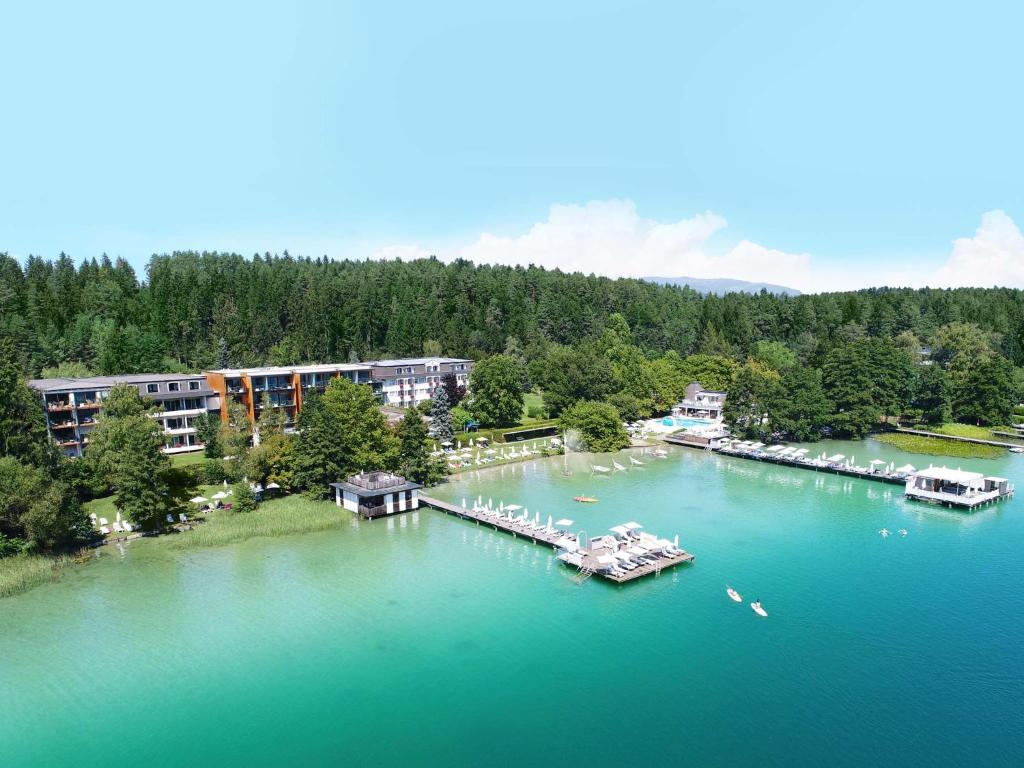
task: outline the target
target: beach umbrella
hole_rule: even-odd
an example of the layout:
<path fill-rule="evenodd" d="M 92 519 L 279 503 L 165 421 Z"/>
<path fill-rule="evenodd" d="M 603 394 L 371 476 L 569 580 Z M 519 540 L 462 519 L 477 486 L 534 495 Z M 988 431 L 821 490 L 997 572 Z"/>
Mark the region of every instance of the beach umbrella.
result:
<path fill-rule="evenodd" d="M 461 449 L 462 448 L 462 444 L 461 439 L 457 441 L 457 448 Z"/>
<path fill-rule="evenodd" d="M 869 462 L 873 466 L 883 464 L 887 463 L 883 460 L 879 459 L 876 459 Z"/>
<path fill-rule="evenodd" d="M 280 489 L 281 486 L 275 482 L 272 482 L 267 484 L 266 489 L 270 490 L 271 489 Z"/>
<path fill-rule="evenodd" d="M 516 511 L 522 509 L 522 505 L 512 504 L 511 504 L 506 506 L 505 505 L 504 509 L 511 512 L 512 511 Z"/>
<path fill-rule="evenodd" d="M 489 507 L 487 508 L 492 508 L 493 506 L 493 502 L 492 497 L 489 497 L 487 506 Z"/>
<path fill-rule="evenodd" d="M 555 526 L 561 528 L 572 526 L 574 523 L 574 521 L 569 519 L 561 519 L 555 522 Z"/>
<path fill-rule="evenodd" d="M 549 529 L 551 529 L 553 524 L 552 520 L 553 520 L 552 516 L 549 515 L 549 516 L 547 520 L 547 526 L 545 526 Z"/>
<path fill-rule="evenodd" d="M 228 494 L 222 491 L 218 491 L 217 493 L 213 494 L 213 498 L 216 499 L 221 499 L 225 498 L 229 495 Z"/>
<path fill-rule="evenodd" d="M 500 502 L 499 507 L 499 511 L 503 513 L 504 511 L 504 503 L 502 502 Z"/>
<path fill-rule="evenodd" d="M 226 479 L 224 479 L 223 483 L 223 487 L 226 488 L 228 487 L 228 483 Z"/>
<path fill-rule="evenodd" d="M 467 506 L 466 499 L 467 498 L 463 497 L 462 502 L 462 507 L 465 509 Z"/>
<path fill-rule="evenodd" d="M 540 516 L 539 511 L 535 514 L 535 518 L 534 521 L 535 525 L 539 525 Z"/>
<path fill-rule="evenodd" d="M 190 499 L 190 503 L 199 504 L 205 503 L 209 500 L 205 497 L 201 496 L 197 496 Z"/>
<path fill-rule="evenodd" d="M 679 547 L 679 536 L 677 533 L 674 538 L 673 543 L 674 546 L 677 550 Z"/>

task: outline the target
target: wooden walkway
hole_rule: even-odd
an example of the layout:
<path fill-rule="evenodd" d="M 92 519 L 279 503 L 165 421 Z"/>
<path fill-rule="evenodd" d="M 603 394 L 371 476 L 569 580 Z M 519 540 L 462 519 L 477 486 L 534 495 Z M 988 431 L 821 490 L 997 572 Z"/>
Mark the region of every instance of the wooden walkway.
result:
<path fill-rule="evenodd" d="M 502 516 L 467 508 L 420 493 L 418 497 L 421 504 L 460 518 L 510 534 L 517 538 L 528 539 L 534 543 L 554 547 L 554 542 L 568 534 L 561 531 L 549 532 L 545 527 L 539 530 L 528 527 Z M 601 549 L 584 555 L 580 573 L 599 576 L 614 583 L 624 583 L 649 575 L 657 575 L 663 570 L 694 561 L 694 555 L 684 551 L 673 557 L 654 558 L 656 562 L 638 566 L 631 571 L 627 571 L 621 576 L 597 570 L 597 557 L 603 554 L 610 554 L 610 550 Z"/>
<path fill-rule="evenodd" d="M 896 475 L 880 472 L 860 472 L 840 466 L 825 464 L 821 465 L 768 453 L 753 453 L 725 448 L 711 448 L 693 443 L 682 439 L 672 439 L 674 435 L 668 435 L 662 439 L 672 444 L 703 450 L 709 450 L 717 454 L 766 463 L 803 469 L 853 478 L 857 478 L 896 485 L 905 486 L 906 478 L 901 475 Z"/>

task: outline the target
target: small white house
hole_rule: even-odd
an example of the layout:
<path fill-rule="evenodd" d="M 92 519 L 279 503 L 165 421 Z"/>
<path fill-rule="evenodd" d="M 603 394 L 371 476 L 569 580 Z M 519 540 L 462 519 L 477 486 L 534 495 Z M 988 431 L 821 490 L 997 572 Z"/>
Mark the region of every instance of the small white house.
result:
<path fill-rule="evenodd" d="M 1013 495 L 1013 487 L 1006 478 L 985 476 L 981 473 L 957 469 L 929 467 L 930 468 L 914 471 L 907 476 L 904 495 L 909 498 L 952 506 L 971 508 Z"/>
<path fill-rule="evenodd" d="M 417 509 L 419 505 L 418 491 L 423 486 L 389 472 L 376 471 L 360 473 L 329 485 L 334 489 L 336 504 L 367 519 L 384 516 Z"/>

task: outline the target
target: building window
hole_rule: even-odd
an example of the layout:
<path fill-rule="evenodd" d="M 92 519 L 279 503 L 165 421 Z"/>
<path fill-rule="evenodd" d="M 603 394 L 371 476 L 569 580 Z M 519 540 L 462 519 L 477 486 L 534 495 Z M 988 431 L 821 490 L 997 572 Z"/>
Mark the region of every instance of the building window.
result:
<path fill-rule="evenodd" d="M 175 392 L 180 391 L 180 382 L 168 382 L 168 392 Z"/>
<path fill-rule="evenodd" d="M 189 390 L 200 390 L 201 382 L 197 380 L 190 380 L 189 383 Z"/>
<path fill-rule="evenodd" d="M 152 383 L 146 385 L 147 389 L 147 393 L 153 394 L 158 392 L 158 384 Z"/>

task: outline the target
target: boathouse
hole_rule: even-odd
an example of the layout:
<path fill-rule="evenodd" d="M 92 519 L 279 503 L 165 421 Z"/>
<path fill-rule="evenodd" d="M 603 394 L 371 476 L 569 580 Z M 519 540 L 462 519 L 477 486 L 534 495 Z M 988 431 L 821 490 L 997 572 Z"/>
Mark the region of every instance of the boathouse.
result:
<path fill-rule="evenodd" d="M 336 504 L 367 519 L 385 516 L 418 508 L 419 504 L 418 492 L 422 485 L 408 480 L 401 476 L 386 471 L 374 471 L 357 474 L 329 485 L 334 489 Z"/>
<path fill-rule="evenodd" d="M 972 508 L 1012 495 L 1013 487 L 1006 478 L 987 477 L 980 473 L 955 469 L 930 467 L 910 473 L 906 478 L 905 495 L 909 498 L 960 507 Z"/>

